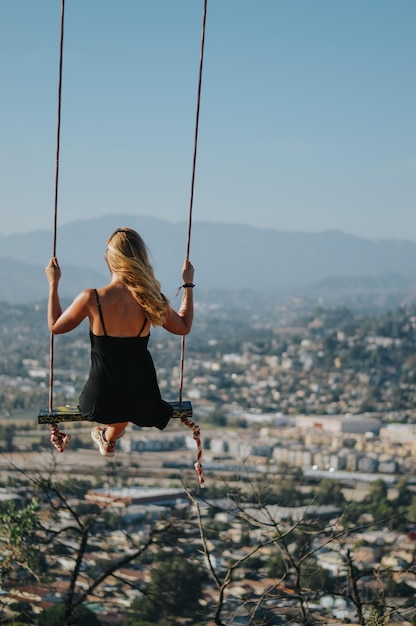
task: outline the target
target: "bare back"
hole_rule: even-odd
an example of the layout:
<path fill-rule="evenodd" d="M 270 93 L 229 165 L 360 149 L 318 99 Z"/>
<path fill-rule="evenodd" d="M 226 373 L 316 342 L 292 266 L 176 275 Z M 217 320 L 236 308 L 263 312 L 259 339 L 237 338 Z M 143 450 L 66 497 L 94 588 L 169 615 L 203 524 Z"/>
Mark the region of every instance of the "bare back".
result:
<path fill-rule="evenodd" d="M 117 337 L 132 337 L 137 336 L 142 328 L 141 336 L 145 336 L 150 333 L 150 321 L 143 327 L 146 318 L 144 310 L 133 297 L 127 288 L 121 282 L 113 282 L 108 285 L 97 290 L 98 295 L 105 326 L 106 335 Z M 96 299 L 94 290 L 89 290 L 88 307 L 89 312 L 90 328 L 93 334 L 99 336 L 105 334 L 100 316 L 99 307 Z"/>

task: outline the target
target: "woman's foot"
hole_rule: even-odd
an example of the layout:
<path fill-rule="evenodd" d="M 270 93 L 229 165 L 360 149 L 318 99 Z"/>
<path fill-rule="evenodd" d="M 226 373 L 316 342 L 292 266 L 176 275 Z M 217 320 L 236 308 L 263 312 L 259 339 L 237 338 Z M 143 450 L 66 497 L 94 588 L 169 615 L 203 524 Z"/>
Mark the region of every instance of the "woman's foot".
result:
<path fill-rule="evenodd" d="M 114 456 L 115 452 L 116 442 L 111 441 L 107 441 L 105 437 L 105 429 L 101 427 L 97 426 L 92 429 L 91 434 L 92 440 L 98 445 L 99 449 L 101 455 L 106 456 Z"/>

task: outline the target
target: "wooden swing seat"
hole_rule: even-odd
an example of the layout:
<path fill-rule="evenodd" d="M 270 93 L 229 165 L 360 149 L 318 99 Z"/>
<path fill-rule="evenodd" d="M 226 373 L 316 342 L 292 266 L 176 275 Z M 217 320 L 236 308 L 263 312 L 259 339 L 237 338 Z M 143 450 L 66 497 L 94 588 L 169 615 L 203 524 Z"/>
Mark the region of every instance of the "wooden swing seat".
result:
<path fill-rule="evenodd" d="M 85 419 L 81 413 L 79 407 L 76 405 L 63 405 L 52 408 L 51 412 L 48 408 L 41 408 L 38 415 L 38 424 L 53 424 L 63 422 L 71 422 L 84 421 Z M 173 409 L 173 413 L 172 418 L 184 418 L 188 419 L 192 418 L 193 413 L 192 409 L 192 405 L 190 401 L 184 401 L 180 402 L 169 402 Z"/>

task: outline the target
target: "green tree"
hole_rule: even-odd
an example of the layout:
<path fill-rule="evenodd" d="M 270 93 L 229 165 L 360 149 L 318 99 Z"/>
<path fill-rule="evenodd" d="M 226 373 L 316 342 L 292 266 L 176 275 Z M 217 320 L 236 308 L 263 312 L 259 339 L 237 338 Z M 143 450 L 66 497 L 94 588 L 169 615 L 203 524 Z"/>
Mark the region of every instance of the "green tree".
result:
<path fill-rule="evenodd" d="M 167 563 L 162 563 L 151 573 L 151 581 L 144 593 L 144 598 L 133 602 L 134 617 L 133 621 L 128 621 L 126 625 L 131 626 L 139 620 L 150 622 L 159 626 L 170 626 L 176 618 L 191 618 L 196 621 L 202 617 L 202 611 L 199 601 L 202 597 L 202 584 L 206 577 L 200 567 L 189 560 L 179 557 L 175 557 Z"/>
<path fill-rule="evenodd" d="M 282 578 L 286 575 L 288 567 L 287 561 L 283 557 L 279 552 L 271 557 L 268 563 L 268 576 L 274 578 L 278 579 Z"/>
<path fill-rule="evenodd" d="M 411 505 L 413 496 L 413 491 L 409 488 L 407 480 L 403 478 L 400 478 L 397 483 L 397 489 L 398 493 L 396 501 L 397 505 L 402 507 L 406 507 Z"/>
<path fill-rule="evenodd" d="M 382 502 L 386 502 L 388 495 L 388 491 L 386 482 L 381 479 L 377 479 L 371 484 L 369 492 L 369 501 L 374 503 L 375 502 L 379 503 Z"/>
<path fill-rule="evenodd" d="M 102 626 L 102 622 L 98 618 L 94 612 L 83 606 L 81 606 L 75 610 L 70 620 L 66 622 L 67 626 Z M 63 622 L 65 607 L 62 605 L 56 605 L 43 611 L 39 617 L 37 622 L 37 626 L 62 626 Z"/>
<path fill-rule="evenodd" d="M 1 450 L 5 452 L 14 452 L 14 438 L 16 431 L 16 427 L 14 424 L 10 425 L 4 425 L 0 424 L 0 432 Z"/>
<path fill-rule="evenodd" d="M 30 577 L 35 575 L 34 573 L 40 561 L 40 557 L 36 538 L 36 534 L 39 527 L 38 513 L 39 509 L 37 500 L 33 500 L 29 505 L 19 508 L 15 503 L 11 503 L 6 506 L 4 510 L 0 510 L 0 529 L 1 541 L 3 545 L 3 555 L 0 561 L 0 573 L 2 580 L 18 575 L 21 579 L 23 569 Z"/>
<path fill-rule="evenodd" d="M 368 504 L 368 510 L 373 516 L 375 520 L 379 521 L 383 520 L 389 527 L 393 527 L 395 523 L 394 515 L 398 512 L 388 498 L 388 491 L 387 484 L 381 478 L 372 483 L 367 500 Z"/>
<path fill-rule="evenodd" d="M 332 480 L 328 478 L 324 478 L 319 484 L 314 491 L 314 503 L 318 505 L 332 504 L 336 506 L 343 505 L 344 503 L 344 498 L 341 487 L 340 482 Z"/>

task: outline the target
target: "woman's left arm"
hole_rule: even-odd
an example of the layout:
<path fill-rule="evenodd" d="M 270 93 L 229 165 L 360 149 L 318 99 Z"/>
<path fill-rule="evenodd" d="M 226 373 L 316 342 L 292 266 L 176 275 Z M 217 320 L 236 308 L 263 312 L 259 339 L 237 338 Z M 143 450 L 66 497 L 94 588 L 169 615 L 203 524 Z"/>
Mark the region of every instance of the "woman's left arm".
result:
<path fill-rule="evenodd" d="M 54 256 L 50 261 L 45 271 L 49 284 L 48 315 L 48 326 L 50 331 L 54 334 L 62 334 L 70 331 L 80 324 L 89 314 L 89 309 L 88 305 L 89 299 L 89 292 L 85 291 L 78 295 L 71 305 L 63 312 L 61 307 L 58 289 L 61 272 L 57 259 Z"/>

